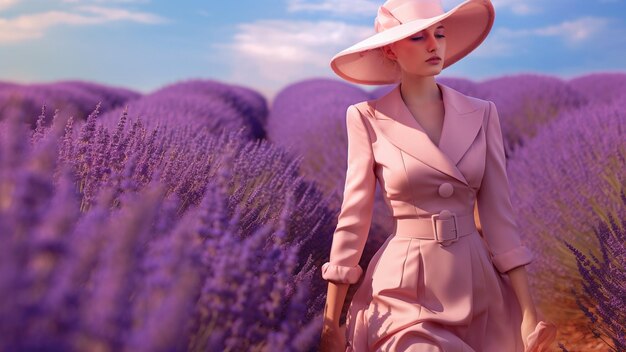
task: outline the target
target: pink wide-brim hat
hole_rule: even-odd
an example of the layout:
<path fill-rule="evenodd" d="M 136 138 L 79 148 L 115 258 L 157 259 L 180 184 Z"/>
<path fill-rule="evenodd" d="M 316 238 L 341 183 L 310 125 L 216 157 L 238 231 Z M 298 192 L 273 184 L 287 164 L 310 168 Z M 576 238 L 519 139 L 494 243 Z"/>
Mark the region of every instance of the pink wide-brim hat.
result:
<path fill-rule="evenodd" d="M 339 52 L 331 59 L 330 66 L 336 74 L 348 81 L 361 84 L 380 85 L 396 83 L 401 80 L 401 71 L 394 61 L 387 58 L 382 52 L 381 47 L 410 36 L 441 21 L 445 28 L 446 42 L 446 51 L 443 61 L 443 68 L 450 66 L 468 54 L 481 44 L 488 35 L 493 25 L 495 17 L 495 10 L 490 0 L 467 0 L 448 11 L 444 11 L 440 0 L 387 0 L 379 9 L 375 22 L 375 34 Z"/>

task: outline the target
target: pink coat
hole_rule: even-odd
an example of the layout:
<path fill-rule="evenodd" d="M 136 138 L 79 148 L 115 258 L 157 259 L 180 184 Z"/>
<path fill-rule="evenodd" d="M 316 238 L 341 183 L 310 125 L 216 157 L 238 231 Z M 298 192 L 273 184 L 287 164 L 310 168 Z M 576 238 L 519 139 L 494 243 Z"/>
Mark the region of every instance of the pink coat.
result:
<path fill-rule="evenodd" d="M 433 143 L 403 102 L 398 86 L 382 98 L 352 105 L 347 110 L 348 161 L 342 205 L 333 239 L 329 260 L 321 267 L 323 279 L 339 283 L 359 283 L 347 316 L 347 341 L 355 351 L 400 351 L 403 343 L 415 344 L 421 336 L 446 351 L 522 351 L 519 304 L 504 273 L 518 266 L 529 264 L 533 259 L 533 254 L 520 239 L 510 198 L 502 136 L 498 114 L 494 103 L 465 95 L 438 82 L 442 94 L 445 113 L 439 146 Z M 371 224 L 376 182 L 383 190 L 384 199 L 394 219 L 395 229 L 371 260 L 365 275 L 359 264 Z M 417 218 L 427 219 L 445 209 L 464 219 L 465 235 L 450 245 L 443 246 L 431 239 L 416 239 L 414 232 L 421 231 L 431 235 L 434 230 L 427 231 L 428 226 L 418 229 L 409 225 Z M 473 223 L 474 202 L 478 207 L 483 238 L 479 234 Z M 457 326 L 454 334 L 445 326 Z M 490 336 L 483 339 L 471 336 Z M 433 320 L 437 325 L 429 326 Z"/>

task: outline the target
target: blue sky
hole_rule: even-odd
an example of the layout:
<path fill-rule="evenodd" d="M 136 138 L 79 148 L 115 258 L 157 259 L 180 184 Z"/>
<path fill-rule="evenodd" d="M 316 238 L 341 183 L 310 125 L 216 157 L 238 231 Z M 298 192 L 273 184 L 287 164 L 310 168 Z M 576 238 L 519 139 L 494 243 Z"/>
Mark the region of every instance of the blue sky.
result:
<path fill-rule="evenodd" d="M 177 81 L 193 78 L 213 79 L 247 86 L 259 91 L 271 99 L 276 92 L 290 83 L 312 77 L 336 77 L 327 64 L 329 59 L 337 52 L 374 33 L 373 24 L 377 8 L 384 2 L 377 0 L 305 0 L 176 1 L 154 0 L 0 0 L 0 80 L 26 83 L 78 79 L 131 88 L 144 93 Z M 494 27 L 488 38 L 467 57 L 441 72 L 441 76 L 460 77 L 479 80 L 510 74 L 535 72 L 569 78 L 592 72 L 626 72 L 626 0 L 492 0 L 496 11 Z M 445 11 L 459 4 L 462 0 L 442 0 Z"/>

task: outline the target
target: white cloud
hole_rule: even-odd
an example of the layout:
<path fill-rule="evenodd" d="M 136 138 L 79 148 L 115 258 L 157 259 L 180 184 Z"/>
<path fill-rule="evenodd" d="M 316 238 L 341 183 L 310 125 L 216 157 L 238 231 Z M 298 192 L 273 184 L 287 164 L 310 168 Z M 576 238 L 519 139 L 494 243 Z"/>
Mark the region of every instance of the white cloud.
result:
<path fill-rule="evenodd" d="M 10 7 L 14 6 L 18 1 L 19 0 L 0 0 L 0 11 L 1 11 Z"/>
<path fill-rule="evenodd" d="M 255 23 L 243 24 L 239 26 L 239 31 L 234 38 L 235 42 L 234 47 L 239 53 L 261 58 L 266 57 L 285 62 L 306 62 L 312 64 L 325 65 L 328 54 L 338 47 L 358 39 L 362 39 L 371 34 L 371 27 L 355 26 L 335 21 L 321 21 L 317 22 L 278 20 L 262 20 Z"/>
<path fill-rule="evenodd" d="M 316 0 L 288 0 L 287 9 L 290 12 L 298 12 L 302 11 L 315 12 L 325 12 L 342 15 L 354 15 L 375 16 L 379 7 L 382 3 L 382 2 L 370 0 Z"/>
<path fill-rule="evenodd" d="M 509 29 L 501 29 L 503 35 L 510 38 L 515 37 L 540 36 L 541 37 L 558 37 L 564 40 L 567 45 L 574 46 L 587 40 L 594 36 L 600 34 L 606 29 L 608 24 L 611 20 L 607 18 L 587 16 L 553 25 L 538 28 L 513 30 Z"/>
<path fill-rule="evenodd" d="M 333 55 L 341 50 L 374 33 L 373 27 L 367 26 L 357 26 L 338 21 L 300 21 L 278 20 L 262 20 L 257 22 L 240 24 L 237 32 L 232 39 L 232 43 L 219 45 L 216 52 L 223 52 L 227 56 L 220 58 L 233 66 L 233 76 L 230 80 L 250 86 L 256 86 L 266 94 L 271 96 L 272 90 L 282 87 L 287 83 L 309 77 L 324 76 L 333 76 L 329 66 L 329 62 Z"/>
<path fill-rule="evenodd" d="M 117 8 L 94 6 L 80 6 L 70 11 L 50 11 L 23 15 L 9 19 L 0 18 L 0 44 L 19 42 L 43 37 L 47 29 L 61 25 L 80 26 L 101 24 L 114 21 L 127 21 L 145 24 L 155 24 L 168 22 L 166 19 L 154 14 Z"/>
<path fill-rule="evenodd" d="M 510 10 L 513 14 L 520 15 L 529 15 L 542 12 L 541 2 L 534 0 L 528 0 L 524 1 L 516 0 L 492 0 L 493 5 L 496 11 L 503 9 Z"/>
<path fill-rule="evenodd" d="M 536 34 L 543 36 L 558 36 L 564 38 L 569 44 L 576 44 L 586 40 L 596 34 L 603 32 L 606 28 L 610 20 L 608 18 L 594 17 L 584 17 L 573 21 L 565 21 L 557 25 L 537 29 Z"/>
<path fill-rule="evenodd" d="M 546 37 L 553 37 L 561 39 L 568 47 L 573 48 L 578 46 L 586 41 L 590 41 L 594 37 L 600 36 L 606 29 L 610 19 L 598 17 L 583 17 L 578 19 L 569 21 L 564 21 L 560 23 L 536 28 L 515 29 L 505 28 L 495 28 L 486 39 L 472 54 L 473 56 L 489 58 L 500 57 L 515 56 L 528 51 L 532 42 L 536 43 L 537 38 Z"/>

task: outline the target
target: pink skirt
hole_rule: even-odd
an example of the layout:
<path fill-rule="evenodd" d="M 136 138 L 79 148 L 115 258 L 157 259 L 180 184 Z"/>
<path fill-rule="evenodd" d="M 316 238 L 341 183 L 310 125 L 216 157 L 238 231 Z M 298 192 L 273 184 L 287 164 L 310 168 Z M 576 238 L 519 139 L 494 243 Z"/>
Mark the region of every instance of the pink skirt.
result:
<path fill-rule="evenodd" d="M 539 344 L 548 345 L 554 337 L 555 330 L 553 325 L 539 324 L 532 335 L 532 345 L 525 349 L 521 334 L 522 313 L 517 298 L 507 275 L 499 273 L 493 264 L 483 239 L 477 231 L 448 246 L 442 246 L 435 241 L 399 236 L 390 236 L 376 252 L 359 282 L 347 313 L 346 328 L 347 351 L 424 352 L 433 351 L 442 352 L 512 352 L 541 351 Z"/>

